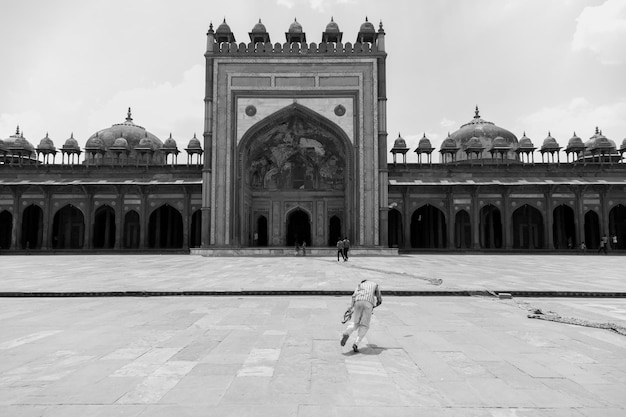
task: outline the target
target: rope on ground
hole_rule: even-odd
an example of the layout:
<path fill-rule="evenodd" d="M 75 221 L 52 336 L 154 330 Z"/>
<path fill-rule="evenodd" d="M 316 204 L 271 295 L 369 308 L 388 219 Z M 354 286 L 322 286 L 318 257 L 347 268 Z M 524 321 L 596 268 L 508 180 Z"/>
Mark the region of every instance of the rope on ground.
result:
<path fill-rule="evenodd" d="M 610 330 L 623 336 L 626 336 L 626 327 L 610 322 L 596 322 L 570 317 L 563 317 L 553 312 L 549 312 L 548 314 L 544 314 L 540 309 L 535 309 L 532 314 L 530 314 L 526 317 L 533 319 L 537 319 L 561 323 L 580 326 Z"/>

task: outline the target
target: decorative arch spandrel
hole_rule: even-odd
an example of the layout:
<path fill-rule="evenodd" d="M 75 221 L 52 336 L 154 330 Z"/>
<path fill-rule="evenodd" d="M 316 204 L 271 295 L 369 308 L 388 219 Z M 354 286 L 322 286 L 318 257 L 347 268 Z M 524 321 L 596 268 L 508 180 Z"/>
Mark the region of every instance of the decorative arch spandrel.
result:
<path fill-rule="evenodd" d="M 297 104 L 293 104 L 253 126 L 246 134 L 239 145 L 243 156 L 242 173 L 246 185 L 256 190 L 319 190 L 344 191 L 346 184 L 346 175 L 349 170 L 350 158 L 349 142 L 338 126 L 311 110 Z"/>

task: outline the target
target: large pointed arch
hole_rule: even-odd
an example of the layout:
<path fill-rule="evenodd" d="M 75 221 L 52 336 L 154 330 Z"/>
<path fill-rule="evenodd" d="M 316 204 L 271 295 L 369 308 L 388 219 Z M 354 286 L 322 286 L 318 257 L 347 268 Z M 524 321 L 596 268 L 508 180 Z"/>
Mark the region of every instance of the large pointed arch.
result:
<path fill-rule="evenodd" d="M 307 208 L 311 221 L 311 245 L 325 245 L 328 240 L 327 231 L 330 210 L 341 215 L 346 233 L 355 229 L 355 211 L 356 200 L 354 194 L 355 172 L 352 142 L 345 131 L 334 122 L 301 104 L 294 103 L 277 111 L 248 129 L 237 145 L 237 181 L 232 184 L 236 213 L 245 222 L 233 222 L 233 233 L 242 245 L 254 244 L 252 237 L 257 226 L 255 220 L 254 211 L 266 211 L 270 213 L 272 235 L 268 243 L 275 245 L 287 245 L 286 223 L 278 225 L 278 219 L 285 218 L 287 208 L 296 203 Z"/>

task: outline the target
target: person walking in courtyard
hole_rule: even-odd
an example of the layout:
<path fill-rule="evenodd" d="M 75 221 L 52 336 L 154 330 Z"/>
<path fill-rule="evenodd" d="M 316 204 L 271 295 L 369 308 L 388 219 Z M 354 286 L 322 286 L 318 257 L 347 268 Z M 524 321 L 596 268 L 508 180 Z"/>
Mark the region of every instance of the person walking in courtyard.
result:
<path fill-rule="evenodd" d="M 612 250 L 616 250 L 617 249 L 617 245 L 618 243 L 616 234 L 613 234 L 611 240 L 612 238 L 611 244 L 611 248 Z"/>
<path fill-rule="evenodd" d="M 367 280 L 363 280 L 357 287 L 351 297 L 352 320 L 348 325 L 344 331 L 340 342 L 341 346 L 345 345 L 352 332 L 357 331 L 357 336 L 352 346 L 353 351 L 356 353 L 359 351 L 358 346 L 363 339 L 369 329 L 373 309 L 382 303 L 382 297 L 380 289 L 377 283 Z"/>
<path fill-rule="evenodd" d="M 344 248 L 343 251 L 344 261 L 348 261 L 348 254 L 350 247 L 350 242 L 346 236 L 343 241 Z"/>
<path fill-rule="evenodd" d="M 345 262 L 344 251 L 344 245 L 343 240 L 339 237 L 336 245 L 337 247 L 337 260 L 339 263 L 339 257 L 341 256 Z"/>
<path fill-rule="evenodd" d="M 606 255 L 607 253 L 608 238 L 606 234 L 604 234 L 600 241 L 598 252 L 599 253 L 603 251 Z"/>

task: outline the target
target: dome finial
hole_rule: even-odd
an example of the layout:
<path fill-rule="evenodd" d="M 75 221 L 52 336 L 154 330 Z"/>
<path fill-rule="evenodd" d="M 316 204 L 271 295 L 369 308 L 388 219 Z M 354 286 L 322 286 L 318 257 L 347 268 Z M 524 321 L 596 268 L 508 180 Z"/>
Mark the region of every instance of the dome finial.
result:
<path fill-rule="evenodd" d="M 20 135 L 19 125 L 17 125 L 16 131 L 16 135 L 20 136 L 18 135 Z"/>
<path fill-rule="evenodd" d="M 475 114 L 474 118 L 477 119 L 475 118 L 480 118 L 479 111 L 479 109 L 477 105 L 476 104 L 475 110 Z"/>
<path fill-rule="evenodd" d="M 133 118 L 132 120 L 131 112 L 131 108 L 129 107 L 128 109 L 126 121 L 131 122 L 132 122 Z"/>
<path fill-rule="evenodd" d="M 383 31 L 383 25 L 382 18 L 379 23 L 379 31 Z"/>
<path fill-rule="evenodd" d="M 368 22 L 368 18 L 366 15 L 365 21 Z"/>
<path fill-rule="evenodd" d="M 334 22 L 333 16 L 331 16 L 331 22 Z"/>

